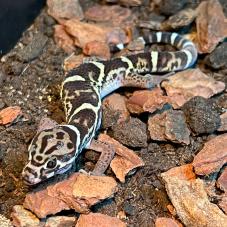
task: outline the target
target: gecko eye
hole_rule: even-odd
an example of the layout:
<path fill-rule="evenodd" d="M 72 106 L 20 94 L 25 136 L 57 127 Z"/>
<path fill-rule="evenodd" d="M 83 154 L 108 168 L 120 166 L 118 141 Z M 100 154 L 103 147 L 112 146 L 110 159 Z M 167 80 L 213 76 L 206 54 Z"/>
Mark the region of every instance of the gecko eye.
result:
<path fill-rule="evenodd" d="M 56 158 L 52 158 L 54 159 L 49 160 L 47 164 L 47 168 L 51 169 L 55 168 L 57 163 L 57 159 Z"/>

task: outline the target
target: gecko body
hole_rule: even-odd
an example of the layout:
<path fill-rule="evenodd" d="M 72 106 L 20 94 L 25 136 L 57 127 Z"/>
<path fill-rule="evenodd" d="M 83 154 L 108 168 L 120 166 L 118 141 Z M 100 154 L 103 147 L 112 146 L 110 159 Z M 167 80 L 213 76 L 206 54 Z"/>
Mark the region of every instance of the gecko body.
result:
<path fill-rule="evenodd" d="M 197 50 L 192 42 L 175 33 L 157 32 L 150 35 L 141 39 L 145 44 L 156 43 L 168 43 L 180 49 L 174 52 L 162 52 L 154 51 L 119 57 L 108 61 L 101 61 L 84 63 L 69 72 L 62 83 L 61 96 L 64 106 L 67 124 L 63 125 L 57 125 L 52 128 L 46 129 L 36 134 L 29 147 L 29 155 L 28 162 L 23 170 L 22 176 L 27 184 L 36 184 L 57 174 L 61 174 L 70 169 L 75 161 L 78 155 L 85 148 L 98 148 L 97 143 L 93 138 L 101 123 L 101 99 L 120 87 L 127 86 L 146 88 L 150 88 L 162 80 L 162 76 L 153 76 L 147 73 L 158 73 L 173 72 L 183 70 L 193 65 L 197 58 Z M 104 172 L 107 167 L 107 163 L 111 160 L 113 155 L 109 153 L 102 155 L 97 164 L 98 166 L 94 171 L 95 174 L 100 174 Z M 103 150 L 107 150 L 111 151 L 111 149 L 107 144 L 103 144 Z"/>

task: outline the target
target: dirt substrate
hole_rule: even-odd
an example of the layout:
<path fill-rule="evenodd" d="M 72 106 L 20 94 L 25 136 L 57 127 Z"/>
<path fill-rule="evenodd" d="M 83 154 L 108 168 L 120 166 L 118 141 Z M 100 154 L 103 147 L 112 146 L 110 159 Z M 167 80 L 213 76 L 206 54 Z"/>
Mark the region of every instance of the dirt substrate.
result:
<path fill-rule="evenodd" d="M 67 55 L 64 51 L 57 46 L 53 40 L 53 25 L 56 23 L 46 12 L 45 8 L 38 17 L 33 25 L 25 32 L 15 48 L 7 55 L 2 58 L 0 64 L 0 84 L 1 88 L 0 95 L 0 109 L 9 106 L 21 106 L 24 117 L 18 119 L 17 122 L 6 126 L 0 126 L 0 213 L 9 218 L 13 206 L 17 204 L 22 204 L 25 196 L 28 191 L 35 190 L 46 187 L 49 184 L 67 177 L 66 174 L 50 180 L 34 188 L 29 188 L 21 181 L 21 172 L 27 160 L 27 147 L 36 132 L 38 124 L 42 116 L 47 116 L 55 120 L 61 124 L 64 120 L 64 114 L 59 95 L 59 86 L 64 77 L 64 73 L 62 67 L 63 62 Z M 166 207 L 170 202 L 166 193 L 164 185 L 160 177 L 161 173 L 166 171 L 173 167 L 192 162 L 195 155 L 203 146 L 204 142 L 208 140 L 209 136 L 205 134 L 201 136 L 191 136 L 190 145 L 179 145 L 169 142 L 156 142 L 149 140 L 147 144 L 142 148 L 132 148 L 145 161 L 145 166 L 137 170 L 134 175 L 127 177 L 126 182 L 119 185 L 119 189 L 114 198 L 97 205 L 91 209 L 95 212 L 100 212 L 112 216 L 116 216 L 120 210 L 124 210 L 128 218 L 127 223 L 133 226 L 150 226 L 155 221 L 156 217 L 168 217 L 170 214 Z M 96 153 L 92 151 L 85 151 L 78 159 L 78 163 L 77 168 L 86 168 L 91 162 L 96 160 Z M 227 107 L 226 94 L 222 93 L 212 98 L 218 105 L 220 109 Z M 216 79 L 226 82 L 226 72 L 221 71 Z M 143 114 L 138 117 L 143 121 L 147 120 L 149 114 Z M 27 45 L 32 42 L 34 44 L 30 50 L 25 49 Z M 109 169 L 106 175 L 113 175 Z M 81 52 L 78 48 L 77 53 Z M 122 94 L 125 92 L 120 90 Z"/>

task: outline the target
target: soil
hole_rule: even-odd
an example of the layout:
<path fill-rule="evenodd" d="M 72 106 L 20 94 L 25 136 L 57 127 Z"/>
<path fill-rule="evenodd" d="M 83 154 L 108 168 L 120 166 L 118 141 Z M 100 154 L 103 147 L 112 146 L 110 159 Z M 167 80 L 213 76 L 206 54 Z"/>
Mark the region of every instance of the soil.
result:
<path fill-rule="evenodd" d="M 28 191 L 37 190 L 40 188 L 66 177 L 66 175 L 45 182 L 37 188 L 29 188 L 22 182 L 21 173 L 27 159 L 27 148 L 37 129 L 37 126 L 42 116 L 47 116 L 55 120 L 61 124 L 64 120 L 64 114 L 59 95 L 59 88 L 64 76 L 62 65 L 67 54 L 56 45 L 53 39 L 53 26 L 56 22 L 48 16 L 45 8 L 37 18 L 32 26 L 26 31 L 13 50 L 1 59 L 0 66 L 1 71 L 0 76 L 0 107 L 15 106 L 21 106 L 24 115 L 23 118 L 18 119 L 17 122 L 7 126 L 0 126 L 0 213 L 9 217 L 13 206 L 17 204 L 22 204 L 25 196 Z M 163 184 L 160 178 L 161 173 L 173 167 L 192 162 L 194 156 L 201 148 L 208 138 L 207 134 L 202 136 L 191 136 L 191 145 L 187 146 L 161 142 L 156 143 L 149 141 L 147 147 L 140 149 L 133 149 L 145 161 L 145 167 L 137 170 L 133 175 L 129 176 L 124 184 L 119 184 L 119 190 L 113 199 L 104 202 L 92 208 L 94 211 L 115 216 L 123 209 L 126 213 L 128 218 L 127 223 L 131 226 L 150 226 L 155 221 L 156 217 L 171 216 L 166 207 L 170 203 Z M 81 154 L 78 160 L 78 164 L 77 168 L 86 168 L 92 160 L 86 159 L 86 151 Z M 222 108 L 226 108 L 227 104 L 225 93 L 211 98 Z M 40 43 L 35 42 L 31 52 L 24 50 L 25 46 L 33 41 L 38 36 Z M 220 71 L 217 80 L 226 81 L 226 71 Z M 107 175 L 112 173 L 108 170 Z"/>

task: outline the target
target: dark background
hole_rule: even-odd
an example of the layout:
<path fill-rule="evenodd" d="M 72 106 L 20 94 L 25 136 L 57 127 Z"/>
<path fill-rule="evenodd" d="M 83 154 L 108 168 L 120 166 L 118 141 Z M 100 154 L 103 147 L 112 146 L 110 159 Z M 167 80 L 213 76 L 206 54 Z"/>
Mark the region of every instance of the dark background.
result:
<path fill-rule="evenodd" d="M 12 48 L 16 43 L 21 36 L 24 30 L 30 26 L 33 22 L 35 18 L 39 13 L 41 9 L 45 4 L 45 0 L 0 0 L 0 56 L 4 54 Z"/>

